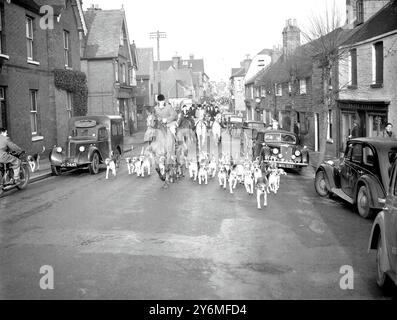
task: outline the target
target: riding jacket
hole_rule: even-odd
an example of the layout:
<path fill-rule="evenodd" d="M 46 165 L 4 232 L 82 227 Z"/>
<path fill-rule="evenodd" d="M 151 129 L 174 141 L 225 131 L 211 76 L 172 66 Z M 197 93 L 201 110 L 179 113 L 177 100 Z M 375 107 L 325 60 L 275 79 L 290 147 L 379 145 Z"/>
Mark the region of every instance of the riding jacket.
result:
<path fill-rule="evenodd" d="M 21 152 L 22 150 L 22 149 L 12 142 L 10 138 L 9 137 L 5 137 L 1 135 L 0 136 L 0 159 L 4 154 L 8 154 L 9 149 L 10 151 Z"/>

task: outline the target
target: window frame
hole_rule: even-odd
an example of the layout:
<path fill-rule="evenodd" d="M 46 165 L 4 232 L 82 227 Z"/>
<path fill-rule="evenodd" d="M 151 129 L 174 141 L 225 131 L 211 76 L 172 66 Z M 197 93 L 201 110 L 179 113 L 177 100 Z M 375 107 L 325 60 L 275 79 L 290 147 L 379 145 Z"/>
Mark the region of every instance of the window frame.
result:
<path fill-rule="evenodd" d="M 4 31 L 3 22 L 4 24 L 4 9 L 3 5 L 0 5 L 0 54 L 4 54 L 5 53 L 5 49 L 3 47 L 4 43 L 3 39 Z"/>
<path fill-rule="evenodd" d="M 7 95 L 6 91 L 7 87 L 0 86 L 0 119 L 3 121 L 0 121 L 0 127 L 7 129 L 8 125 L 7 120 L 8 119 L 7 114 Z"/>
<path fill-rule="evenodd" d="M 378 86 L 379 86 L 383 85 L 384 81 L 384 54 L 383 41 L 378 41 L 373 44 L 372 48 L 373 52 L 372 63 L 373 63 L 372 68 L 372 81 L 373 85 Z"/>
<path fill-rule="evenodd" d="M 356 5 L 356 21 L 357 25 L 360 24 L 364 23 L 364 5 L 363 0 L 357 0 Z"/>
<path fill-rule="evenodd" d="M 64 55 L 65 67 L 71 67 L 71 63 L 70 48 L 70 32 L 66 30 L 63 30 L 63 37 L 64 51 Z"/>
<path fill-rule="evenodd" d="M 25 32 L 27 48 L 27 57 L 28 61 L 34 61 L 34 23 L 33 25 L 34 20 L 35 19 L 30 16 L 26 15 L 25 18 Z M 31 56 L 29 56 L 29 53 L 31 53 Z M 31 34 L 28 33 L 31 32 Z"/>
<path fill-rule="evenodd" d="M 299 91 L 300 95 L 308 94 L 307 93 L 307 80 L 305 79 L 299 79 Z"/>
<path fill-rule="evenodd" d="M 331 109 L 329 110 L 328 111 L 328 116 L 327 114 L 328 121 L 327 138 L 327 140 L 332 140 L 333 138 L 333 110 Z"/>
<path fill-rule="evenodd" d="M 357 62 L 358 64 L 357 57 L 357 50 L 356 48 L 349 50 L 349 82 L 351 86 L 357 86 L 358 84 L 358 67 Z"/>
<path fill-rule="evenodd" d="M 31 126 L 31 132 L 33 136 L 35 136 L 39 134 L 39 130 L 38 125 L 39 125 L 38 116 L 39 111 L 38 110 L 37 96 L 38 90 L 29 89 L 30 106 Z M 35 128 L 32 127 L 33 123 L 34 124 Z M 35 122 L 32 122 L 32 116 L 34 121 Z"/>
<path fill-rule="evenodd" d="M 69 119 L 73 117 L 73 106 L 72 108 L 73 102 L 73 97 L 71 92 L 66 91 L 66 110 Z"/>
<path fill-rule="evenodd" d="M 282 96 L 282 84 L 280 83 L 275 83 L 275 95 L 278 96 Z"/>
<path fill-rule="evenodd" d="M 115 68 L 115 82 L 118 83 L 119 83 L 119 63 L 116 59 L 114 64 Z"/>

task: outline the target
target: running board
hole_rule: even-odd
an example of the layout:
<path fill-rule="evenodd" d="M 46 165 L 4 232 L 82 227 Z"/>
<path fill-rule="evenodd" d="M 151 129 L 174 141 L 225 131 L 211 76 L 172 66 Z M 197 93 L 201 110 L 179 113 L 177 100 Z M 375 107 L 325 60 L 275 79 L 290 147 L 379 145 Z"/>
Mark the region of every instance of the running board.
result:
<path fill-rule="evenodd" d="M 341 189 L 336 188 L 332 188 L 331 191 L 333 193 L 344 200 L 350 203 L 350 204 L 354 204 L 354 200 L 343 192 Z"/>

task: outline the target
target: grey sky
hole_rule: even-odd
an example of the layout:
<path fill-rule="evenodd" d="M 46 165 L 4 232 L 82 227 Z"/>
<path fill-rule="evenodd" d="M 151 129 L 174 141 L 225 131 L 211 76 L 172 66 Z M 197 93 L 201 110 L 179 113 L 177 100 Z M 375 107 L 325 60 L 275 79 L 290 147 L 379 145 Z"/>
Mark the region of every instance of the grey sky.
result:
<path fill-rule="evenodd" d="M 176 53 L 184 58 L 188 58 L 189 54 L 194 54 L 195 58 L 204 58 L 206 72 L 212 80 L 228 80 L 232 67 L 239 67 L 240 62 L 248 53 L 253 57 L 264 48 L 271 48 L 275 45 L 282 43 L 282 30 L 287 19 L 297 19 L 298 26 L 305 30 L 309 28 L 309 18 L 314 15 L 323 15 L 327 3 L 332 4 L 334 0 L 246 0 L 242 1 L 210 0 L 148 0 L 140 1 L 114 0 L 83 0 L 83 5 L 85 9 L 92 4 L 98 4 L 101 9 L 120 9 L 124 4 L 130 37 L 138 47 L 155 47 L 155 58 L 157 60 L 156 41 L 149 38 L 149 33 L 159 30 L 167 33 L 167 39 L 161 39 L 161 60 L 170 60 Z M 335 0 L 337 6 L 344 22 L 346 0 Z"/>

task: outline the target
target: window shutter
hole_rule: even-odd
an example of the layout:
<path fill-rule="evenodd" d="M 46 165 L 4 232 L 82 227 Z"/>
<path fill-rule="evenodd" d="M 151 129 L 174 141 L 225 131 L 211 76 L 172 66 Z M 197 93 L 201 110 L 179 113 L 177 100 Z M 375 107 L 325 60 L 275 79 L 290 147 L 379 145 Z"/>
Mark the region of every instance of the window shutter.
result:
<path fill-rule="evenodd" d="M 355 49 L 351 50 L 351 68 L 352 68 L 351 72 L 352 78 L 352 85 L 357 85 L 357 51 L 358 50 Z"/>

